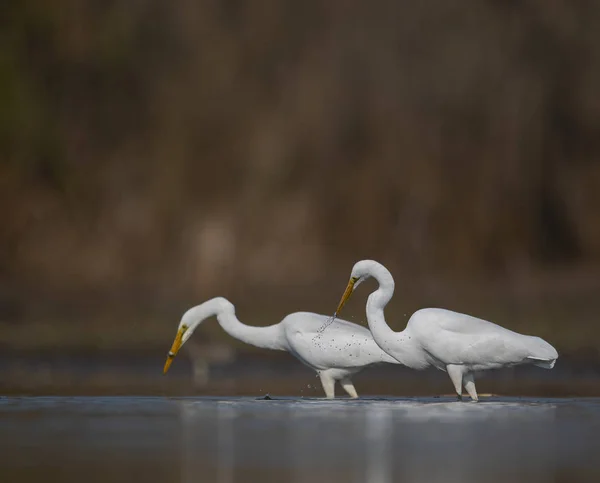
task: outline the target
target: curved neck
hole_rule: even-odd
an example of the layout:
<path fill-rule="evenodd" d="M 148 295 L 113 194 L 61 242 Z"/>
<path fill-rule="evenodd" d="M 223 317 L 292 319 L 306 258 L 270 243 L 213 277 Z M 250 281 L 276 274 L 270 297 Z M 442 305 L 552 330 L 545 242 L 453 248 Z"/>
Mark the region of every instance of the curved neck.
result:
<path fill-rule="evenodd" d="M 385 320 L 384 309 L 392 297 L 394 292 L 394 282 L 393 278 L 389 272 L 381 267 L 384 270 L 380 270 L 372 274 L 379 284 L 379 288 L 368 297 L 366 308 L 367 321 L 372 334 L 376 342 L 385 352 L 389 352 L 389 348 L 398 334 L 389 327 Z"/>
<path fill-rule="evenodd" d="M 394 292 L 394 282 L 390 273 L 382 266 L 381 266 L 371 275 L 379 282 L 379 288 L 369 296 L 367 303 L 367 318 L 371 332 L 378 346 L 389 355 L 405 366 L 417 369 L 422 369 L 429 366 L 430 362 L 424 356 L 422 351 L 411 337 L 407 330 L 399 332 L 395 332 L 387 325 L 384 315 L 384 309 L 392 297 Z"/>
<path fill-rule="evenodd" d="M 263 327 L 255 327 L 246 325 L 239 321 L 233 310 L 223 310 L 216 314 L 219 323 L 223 329 L 231 336 L 245 343 L 261 348 L 276 350 L 285 350 L 281 328 L 279 324 Z"/>

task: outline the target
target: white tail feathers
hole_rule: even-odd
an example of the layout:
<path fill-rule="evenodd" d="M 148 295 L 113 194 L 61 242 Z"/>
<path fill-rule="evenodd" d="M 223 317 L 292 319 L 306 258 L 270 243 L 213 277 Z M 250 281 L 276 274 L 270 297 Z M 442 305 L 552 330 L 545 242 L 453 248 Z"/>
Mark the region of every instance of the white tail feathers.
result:
<path fill-rule="evenodd" d="M 527 359 L 531 360 L 535 366 L 547 369 L 551 369 L 555 366 L 556 359 L 543 359 L 529 356 Z"/>
<path fill-rule="evenodd" d="M 535 337 L 536 342 L 535 346 L 531 351 L 527 359 L 531 360 L 533 364 L 539 367 L 547 369 L 551 369 L 554 367 L 555 363 L 559 356 L 555 348 L 550 344 L 544 340 L 538 337 Z"/>

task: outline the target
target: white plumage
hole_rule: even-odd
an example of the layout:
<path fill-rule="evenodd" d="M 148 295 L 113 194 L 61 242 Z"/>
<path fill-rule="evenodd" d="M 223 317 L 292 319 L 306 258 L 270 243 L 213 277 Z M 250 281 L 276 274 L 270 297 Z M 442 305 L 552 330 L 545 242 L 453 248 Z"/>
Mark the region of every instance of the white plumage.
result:
<path fill-rule="evenodd" d="M 344 390 L 353 398 L 359 397 L 351 381 L 351 377 L 366 367 L 380 363 L 399 364 L 394 358 L 383 351 L 375 342 L 369 330 L 356 324 L 342 320 L 335 320 L 324 333 L 320 330 L 329 317 L 311 312 L 296 312 L 285 317 L 279 324 L 263 327 L 253 327 L 241 323 L 236 316 L 233 304 L 224 298 L 218 296 L 188 310 L 181 319 L 176 337 L 165 364 L 164 372 L 167 372 L 173 359 L 181 347 L 189 338 L 202 321 L 215 315 L 221 327 L 231 336 L 241 341 L 260 348 L 287 351 L 319 374 L 327 398 L 333 398 L 335 382 L 339 381 Z"/>
<path fill-rule="evenodd" d="M 366 308 L 368 324 L 375 341 L 386 352 L 402 364 L 415 369 L 422 369 L 432 366 L 448 372 L 460 399 L 463 385 L 473 400 L 478 401 L 474 380 L 474 372 L 523 364 L 531 364 L 550 369 L 554 366 L 558 354 L 554 347 L 539 337 L 520 334 L 484 320 L 448 310 L 435 308 L 421 309 L 412 315 L 404 332 L 394 332 L 385 321 L 383 310 L 393 295 L 395 283 L 390 272 L 380 263 L 370 260 L 363 260 L 354 265 L 349 283 L 336 312 L 336 316 L 357 286 L 370 276 L 377 280 L 379 288 L 369 296 Z"/>

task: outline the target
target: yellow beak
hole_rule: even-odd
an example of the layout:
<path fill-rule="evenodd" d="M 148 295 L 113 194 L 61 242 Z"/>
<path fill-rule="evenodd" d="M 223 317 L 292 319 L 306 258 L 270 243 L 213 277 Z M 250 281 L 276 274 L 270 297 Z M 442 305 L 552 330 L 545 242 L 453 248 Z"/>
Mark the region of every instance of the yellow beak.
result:
<path fill-rule="evenodd" d="M 334 315 L 336 317 L 338 316 L 346 302 L 350 297 L 353 291 L 353 288 L 355 284 L 358 279 L 354 277 L 349 280 L 349 281 L 345 291 L 340 301 L 337 309 Z"/>
<path fill-rule="evenodd" d="M 165 363 L 163 373 L 165 374 L 167 373 L 174 358 L 176 356 L 182 345 L 182 338 L 184 334 L 188 327 L 181 327 L 178 331 L 176 335 L 175 339 L 169 352 Z"/>

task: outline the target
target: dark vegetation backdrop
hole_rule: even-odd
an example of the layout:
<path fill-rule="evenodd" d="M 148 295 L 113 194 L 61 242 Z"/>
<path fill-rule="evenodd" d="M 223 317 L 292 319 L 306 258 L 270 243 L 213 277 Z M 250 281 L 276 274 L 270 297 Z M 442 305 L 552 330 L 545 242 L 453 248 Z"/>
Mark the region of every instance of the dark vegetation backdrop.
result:
<path fill-rule="evenodd" d="M 0 11 L 0 343 L 6 352 L 135 349 L 161 355 L 168 347 L 182 311 L 217 294 L 230 297 L 243 321 L 262 326 L 298 309 L 332 313 L 355 260 L 374 257 L 390 268 L 397 279 L 397 294 L 388 313 L 391 325 L 400 330 L 412 312 L 421 306 L 443 306 L 493 320 L 508 327 L 547 338 L 567 357 L 598 361 L 600 342 L 600 3 L 592 0 L 463 1 L 362 1 L 201 0 L 154 1 L 4 0 Z M 347 315 L 362 320 L 367 287 L 352 300 Z M 229 344 L 214 322 L 207 324 L 206 336 Z"/>

